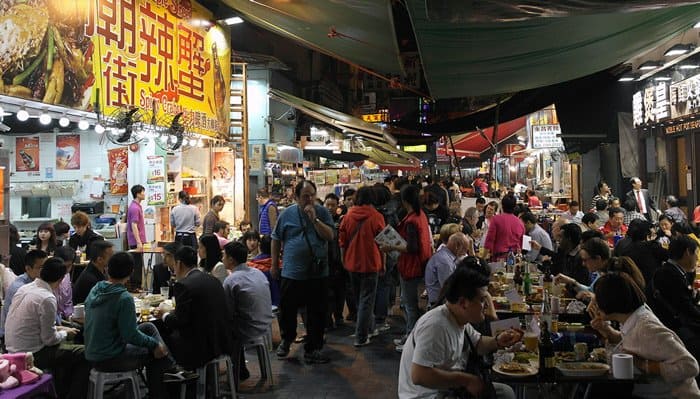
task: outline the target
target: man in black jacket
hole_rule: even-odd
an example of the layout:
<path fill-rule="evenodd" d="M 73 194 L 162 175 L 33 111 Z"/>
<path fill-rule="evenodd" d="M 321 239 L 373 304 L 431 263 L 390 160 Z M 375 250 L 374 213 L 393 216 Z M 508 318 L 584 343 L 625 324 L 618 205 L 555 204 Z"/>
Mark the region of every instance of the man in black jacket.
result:
<path fill-rule="evenodd" d="M 76 250 L 80 249 L 81 251 L 85 251 L 88 259 L 92 259 L 92 243 L 100 240 L 104 240 L 104 237 L 103 237 L 91 229 L 90 220 L 87 214 L 81 211 L 76 211 L 71 217 L 71 224 L 76 232 L 68 239 L 69 246 Z"/>
<path fill-rule="evenodd" d="M 695 277 L 695 267 L 697 263 L 697 243 L 689 237 L 683 236 L 672 239 L 669 247 L 669 259 L 655 274 L 653 279 L 652 298 L 648 301 L 654 312 L 659 318 L 662 323 L 677 333 L 687 348 L 696 358 L 700 353 L 700 307 L 693 289 L 693 281 Z"/>
<path fill-rule="evenodd" d="M 155 314 L 163 320 L 165 326 L 172 332 L 163 337 L 177 363 L 189 370 L 195 370 L 218 356 L 231 353 L 232 330 L 230 313 L 227 309 L 227 304 L 224 289 L 218 279 L 197 269 L 197 251 L 189 246 L 184 246 L 175 253 L 175 276 L 177 281 L 174 286 L 174 294 L 176 306 L 172 312 L 162 311 L 168 309 L 160 309 Z"/>
<path fill-rule="evenodd" d="M 637 177 L 633 177 L 629 180 L 633 189 L 626 193 L 626 198 L 635 201 L 638 211 L 643 214 L 648 221 L 652 221 L 652 212 L 658 212 L 656 206 L 647 189 L 642 189 L 642 181 Z"/>
<path fill-rule="evenodd" d="M 106 267 L 113 253 L 113 243 L 103 240 L 94 241 L 90 246 L 90 261 L 87 267 L 81 273 L 73 285 L 73 304 L 84 303 L 90 291 L 97 283 L 106 279 Z"/>

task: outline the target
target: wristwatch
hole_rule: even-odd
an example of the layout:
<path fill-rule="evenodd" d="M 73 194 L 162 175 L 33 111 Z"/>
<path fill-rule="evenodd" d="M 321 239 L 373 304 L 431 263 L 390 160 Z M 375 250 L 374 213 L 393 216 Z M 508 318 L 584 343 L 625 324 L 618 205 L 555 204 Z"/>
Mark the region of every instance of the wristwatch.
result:
<path fill-rule="evenodd" d="M 315 222 L 322 223 L 322 220 L 320 218 L 316 217 L 314 220 Z"/>

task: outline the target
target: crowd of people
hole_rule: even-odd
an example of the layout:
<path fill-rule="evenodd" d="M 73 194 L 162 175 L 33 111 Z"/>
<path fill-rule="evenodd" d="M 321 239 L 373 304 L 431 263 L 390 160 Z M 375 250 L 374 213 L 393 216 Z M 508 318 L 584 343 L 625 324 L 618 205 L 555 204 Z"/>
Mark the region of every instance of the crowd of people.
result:
<path fill-rule="evenodd" d="M 593 326 L 611 349 L 631 352 L 642 370 L 659 378 L 634 386 L 635 397 L 700 397 L 697 385 L 700 309 L 694 285 L 699 240 L 674 196 L 666 197 L 667 209 L 661 214 L 636 177 L 622 207 L 603 181 L 585 213 L 574 200 L 550 227 L 535 210 L 541 203 L 535 191 L 508 192 L 498 201 L 481 197 L 462 214 L 460 188 L 449 179 L 412 180 L 391 176 L 383 183 L 345 190 L 342 199 L 331 193 L 320 199 L 312 181 L 302 180 L 293 187 L 293 199 L 282 212 L 266 188 L 257 192 L 260 216 L 255 226 L 249 222 L 240 223 L 241 238 L 230 240 L 230 224 L 218 217 L 224 205 L 223 196 L 213 196 L 208 213 L 202 218 L 185 193 L 180 193 L 180 204 L 172 209 L 171 219 L 175 240 L 163 248 L 163 262 L 153 268 L 153 294 L 168 286 L 176 307 L 162 303 L 153 314 L 155 321 L 137 323 L 135 299 L 129 291 L 140 272 L 145 235 L 141 205 L 145 188 L 137 184 L 131 191 L 133 199 L 126 216 L 129 252 L 119 251 L 92 230 L 87 215 L 77 211 L 72 217 L 73 236 L 67 223 L 42 224 L 27 253 L 16 246 L 20 238 L 13 229 L 10 264 L 3 271 L 3 308 L 0 317 L 0 333 L 9 352 L 34 352 L 36 366 L 53 371 L 60 397 L 85 398 L 90 367 L 102 370 L 145 368 L 150 397 L 168 397 L 165 381 L 194 378 L 191 372 L 224 353 L 236 364 L 235 382 L 248 377 L 243 346 L 266 333 L 277 309 L 281 341 L 275 352 L 279 358 L 289 357 L 294 343 L 303 342 L 303 360 L 316 365 L 333 361 L 324 352 L 326 331 L 354 322 L 354 346 L 359 349 L 372 343 L 372 338 L 389 330 L 388 317 L 398 291 L 405 321 L 403 334 L 393 342 L 401 354 L 398 395 L 402 398 L 428 397 L 453 388 L 476 395 L 487 389 L 496 397 L 515 397 L 510 386 L 490 383 L 466 364 L 477 362 L 481 355 L 512 345 L 523 337 L 514 329 L 490 337 L 483 321 L 498 318 L 488 287 L 490 272 L 486 261 L 499 261 L 521 251 L 524 234 L 531 237 L 531 249 L 522 254 L 530 262 L 548 262 L 551 273 L 579 299 L 587 303 Z M 83 251 L 90 262 L 74 282 L 69 273 Z M 375 238 L 390 225 L 402 239 L 378 244 Z M 301 340 L 297 330 L 300 313 L 306 330 Z M 76 304 L 84 305 L 84 313 L 76 317 Z"/>

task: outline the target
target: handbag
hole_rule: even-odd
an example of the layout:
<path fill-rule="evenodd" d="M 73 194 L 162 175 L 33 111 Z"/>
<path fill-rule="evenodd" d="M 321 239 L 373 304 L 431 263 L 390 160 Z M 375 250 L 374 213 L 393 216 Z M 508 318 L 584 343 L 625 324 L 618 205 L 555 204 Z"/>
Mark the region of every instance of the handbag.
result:
<path fill-rule="evenodd" d="M 300 208 L 297 208 L 299 214 L 300 222 L 302 226 L 302 233 L 308 248 L 310 255 L 310 262 L 308 270 L 311 276 L 319 276 L 322 274 L 324 265 L 323 259 L 318 258 L 315 254 L 312 246 L 308 237 L 306 224 L 304 222 L 304 217 L 301 212 Z"/>
<path fill-rule="evenodd" d="M 483 381 L 484 389 L 478 397 L 473 395 L 464 388 L 455 389 L 451 390 L 451 395 L 456 398 L 463 399 L 496 399 L 497 397 L 495 389 L 489 372 L 490 367 L 478 353 L 466 330 L 464 331 L 465 340 L 469 348 L 468 360 L 464 372 L 477 376 Z M 465 344 L 465 350 L 467 347 Z"/>

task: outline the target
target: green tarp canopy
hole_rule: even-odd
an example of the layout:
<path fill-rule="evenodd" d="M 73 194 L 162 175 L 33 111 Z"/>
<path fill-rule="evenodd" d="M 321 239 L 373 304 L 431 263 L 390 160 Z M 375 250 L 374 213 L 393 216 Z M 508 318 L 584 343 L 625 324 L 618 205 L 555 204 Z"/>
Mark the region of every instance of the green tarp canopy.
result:
<path fill-rule="evenodd" d="M 429 20 L 425 0 L 406 0 L 413 25 L 429 90 L 433 98 L 452 98 L 514 92 L 559 83 L 597 72 L 626 61 L 662 43 L 670 37 L 690 28 L 700 20 L 700 4 L 643 11 L 571 16 L 555 18 L 540 18 L 511 22 L 452 22 L 441 20 Z"/>

